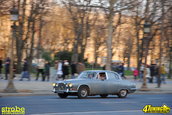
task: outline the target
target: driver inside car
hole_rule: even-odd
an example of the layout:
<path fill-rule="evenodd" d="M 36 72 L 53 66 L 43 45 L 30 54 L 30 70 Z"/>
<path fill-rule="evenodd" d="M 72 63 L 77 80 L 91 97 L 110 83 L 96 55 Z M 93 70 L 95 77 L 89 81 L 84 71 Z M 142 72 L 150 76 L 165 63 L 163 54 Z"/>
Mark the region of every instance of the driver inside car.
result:
<path fill-rule="evenodd" d="M 98 78 L 98 79 L 103 80 L 107 79 L 106 78 L 106 77 L 105 73 L 99 73 Z"/>

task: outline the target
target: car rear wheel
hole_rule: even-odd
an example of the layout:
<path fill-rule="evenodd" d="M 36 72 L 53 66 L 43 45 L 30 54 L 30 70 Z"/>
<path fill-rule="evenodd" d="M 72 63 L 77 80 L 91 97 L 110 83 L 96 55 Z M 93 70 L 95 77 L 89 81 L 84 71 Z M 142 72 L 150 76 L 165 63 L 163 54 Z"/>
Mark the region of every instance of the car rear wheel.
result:
<path fill-rule="evenodd" d="M 118 93 L 118 97 L 121 98 L 125 98 L 127 96 L 128 92 L 126 89 L 124 89 L 120 90 L 120 92 Z"/>
<path fill-rule="evenodd" d="M 78 93 L 78 98 L 83 99 L 81 98 L 86 98 L 87 97 L 89 93 L 89 89 L 86 87 L 80 87 Z"/>
<path fill-rule="evenodd" d="M 64 93 L 58 93 L 58 96 L 61 98 L 66 98 L 68 95 Z"/>
<path fill-rule="evenodd" d="M 100 94 L 101 98 L 105 98 L 109 95 L 107 94 L 101 94 L 101 96 Z"/>

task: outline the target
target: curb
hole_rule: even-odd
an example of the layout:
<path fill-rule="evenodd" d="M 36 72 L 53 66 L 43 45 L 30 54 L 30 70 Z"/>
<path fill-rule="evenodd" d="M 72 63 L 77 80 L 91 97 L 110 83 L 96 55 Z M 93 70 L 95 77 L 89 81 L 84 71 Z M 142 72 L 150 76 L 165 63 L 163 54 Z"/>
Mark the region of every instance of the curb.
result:
<path fill-rule="evenodd" d="M 4 97 L 17 96 L 36 96 L 51 95 L 56 95 L 56 94 L 48 90 L 44 90 L 43 92 L 43 90 L 39 90 L 35 91 L 32 90 L 32 92 L 23 92 L 19 91 L 19 93 L 4 93 L 0 92 L 0 97 Z M 172 92 L 170 91 L 166 91 L 158 90 L 160 91 L 153 90 L 145 91 L 141 91 L 137 90 L 136 92 L 130 94 L 130 95 L 141 94 L 172 94 Z"/>

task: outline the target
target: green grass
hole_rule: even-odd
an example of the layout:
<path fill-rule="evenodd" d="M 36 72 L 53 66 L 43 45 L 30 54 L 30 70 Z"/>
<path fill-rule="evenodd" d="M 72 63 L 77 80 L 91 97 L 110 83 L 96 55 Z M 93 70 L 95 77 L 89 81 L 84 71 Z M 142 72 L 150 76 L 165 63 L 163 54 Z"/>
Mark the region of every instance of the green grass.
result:
<path fill-rule="evenodd" d="M 125 75 L 133 75 L 133 72 L 129 70 L 126 70 L 125 73 Z"/>

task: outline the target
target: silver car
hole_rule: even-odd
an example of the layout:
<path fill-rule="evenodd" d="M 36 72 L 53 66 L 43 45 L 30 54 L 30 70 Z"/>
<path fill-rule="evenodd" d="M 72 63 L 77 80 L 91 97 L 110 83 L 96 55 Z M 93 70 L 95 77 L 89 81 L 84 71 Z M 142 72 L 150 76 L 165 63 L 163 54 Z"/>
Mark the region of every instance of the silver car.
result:
<path fill-rule="evenodd" d="M 132 93 L 136 91 L 136 85 L 133 83 L 129 81 L 125 80 L 122 79 L 118 73 L 110 71 L 104 70 L 91 70 L 89 71 L 85 71 L 80 74 L 76 79 L 71 79 L 62 81 L 58 81 L 54 83 L 53 84 L 53 92 L 59 94 L 57 95 L 61 98 L 65 98 L 69 95 L 79 96 L 77 97 L 80 98 L 85 98 L 88 96 L 100 95 L 102 98 L 106 98 L 109 95 L 116 95 L 121 98 L 125 98 L 126 97 L 128 93 Z"/>

